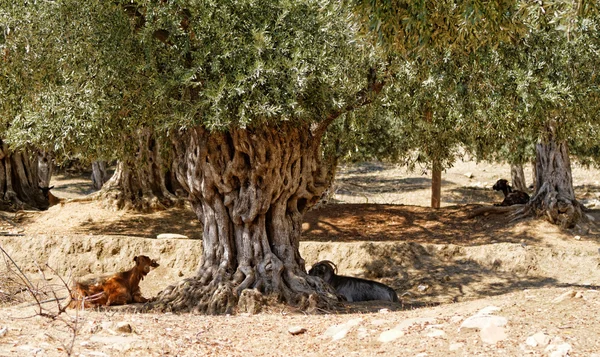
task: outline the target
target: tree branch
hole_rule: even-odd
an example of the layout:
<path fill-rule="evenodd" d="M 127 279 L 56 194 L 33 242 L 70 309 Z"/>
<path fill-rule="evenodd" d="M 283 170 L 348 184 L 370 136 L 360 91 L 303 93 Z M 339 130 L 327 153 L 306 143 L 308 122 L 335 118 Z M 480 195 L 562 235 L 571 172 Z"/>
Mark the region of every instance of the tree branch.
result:
<path fill-rule="evenodd" d="M 368 83 L 366 87 L 362 89 L 354 95 L 354 101 L 341 108 L 330 113 L 325 120 L 321 122 L 312 130 L 312 134 L 318 143 L 322 136 L 333 121 L 343 114 L 357 109 L 372 103 L 377 94 L 379 94 L 385 85 L 385 79 L 378 80 L 375 68 L 370 68 L 368 78 Z M 385 77 L 387 77 L 387 70 Z"/>

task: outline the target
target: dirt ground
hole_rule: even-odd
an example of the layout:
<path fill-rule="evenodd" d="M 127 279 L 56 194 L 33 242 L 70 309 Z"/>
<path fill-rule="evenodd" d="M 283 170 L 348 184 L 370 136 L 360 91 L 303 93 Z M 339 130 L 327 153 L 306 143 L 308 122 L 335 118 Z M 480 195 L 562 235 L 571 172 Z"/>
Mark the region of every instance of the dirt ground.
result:
<path fill-rule="evenodd" d="M 427 173 L 413 172 L 377 163 L 340 167 L 333 202 L 306 215 L 300 251 L 308 267 L 317 261 L 327 259 L 336 263 L 340 274 L 373 279 L 392 286 L 401 298 L 401 304 L 376 302 L 347 304 L 339 310 L 307 314 L 286 306 L 272 306 L 257 315 L 205 316 L 188 314 L 138 313 L 126 307 L 97 311 L 71 311 L 55 320 L 36 315 L 36 307 L 24 291 L 20 293 L 14 265 L 3 255 L 0 276 L 0 356 L 168 356 L 304 356 L 600 356 L 600 329 L 596 326 L 600 310 L 600 232 L 594 222 L 588 232 L 564 231 L 542 220 L 526 219 L 515 221 L 501 214 L 470 216 L 479 207 L 501 201 L 503 195 L 490 189 L 495 181 L 510 174 L 509 167 L 465 161 L 443 174 L 442 209 L 428 209 L 430 180 Z M 149 274 L 141 284 L 144 295 L 151 298 L 167 286 L 195 273 L 202 254 L 200 225 L 189 209 L 181 208 L 150 214 L 112 211 L 92 202 L 60 205 L 43 212 L 23 212 L 16 215 L 2 212 L 0 245 L 41 292 L 64 294 L 62 280 L 130 269 L 134 255 L 144 254 L 159 260 L 161 266 Z M 587 214 L 596 223 L 600 218 L 600 187 L 598 171 L 573 166 L 577 198 L 591 209 Z M 55 196 L 73 198 L 92 192 L 87 177 L 60 175 L 53 178 Z M 181 233 L 190 239 L 156 239 L 160 233 Z M 483 325 L 472 329 L 472 321 L 486 321 Z M 55 303 L 44 304 L 52 312 Z"/>

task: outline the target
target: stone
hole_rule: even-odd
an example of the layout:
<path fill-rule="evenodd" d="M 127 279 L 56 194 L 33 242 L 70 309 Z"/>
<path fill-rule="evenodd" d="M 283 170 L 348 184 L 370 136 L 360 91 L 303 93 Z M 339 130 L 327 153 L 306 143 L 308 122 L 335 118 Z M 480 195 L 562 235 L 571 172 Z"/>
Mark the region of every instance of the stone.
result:
<path fill-rule="evenodd" d="M 288 328 L 288 332 L 292 335 L 299 335 L 304 333 L 307 331 L 306 328 L 299 326 L 290 326 L 292 327 Z"/>
<path fill-rule="evenodd" d="M 491 326 L 502 327 L 506 326 L 508 321 L 506 317 L 491 315 L 475 315 L 466 319 L 461 325 L 459 329 L 483 329 L 489 325 Z"/>
<path fill-rule="evenodd" d="M 526 343 L 528 346 L 535 347 L 539 347 L 537 346 L 543 347 L 547 346 L 550 342 L 550 338 L 548 335 L 543 332 L 539 332 L 529 337 L 526 339 Z"/>
<path fill-rule="evenodd" d="M 504 327 L 501 327 L 493 325 L 488 325 L 480 330 L 480 337 L 483 342 L 489 344 L 495 344 L 498 342 L 506 339 L 507 335 Z"/>
<path fill-rule="evenodd" d="M 349 330 L 353 327 L 358 325 L 362 322 L 363 318 L 356 318 L 358 319 L 353 319 L 343 324 L 331 326 L 323 333 L 322 337 L 331 337 L 332 341 L 340 340 L 345 337 Z"/>
<path fill-rule="evenodd" d="M 553 303 L 559 303 L 561 302 L 572 298 L 575 297 L 576 293 L 576 291 L 574 290 L 570 290 L 564 293 L 552 300 Z"/>
<path fill-rule="evenodd" d="M 556 345 L 549 345 L 544 351 L 549 352 L 548 356 L 551 357 L 564 357 L 568 356 L 572 349 L 571 345 L 568 343 L 562 343 L 564 344 Z"/>
<path fill-rule="evenodd" d="M 480 316 L 492 315 L 492 314 L 502 310 L 498 307 L 494 306 L 488 306 L 478 311 L 475 315 Z"/>
<path fill-rule="evenodd" d="M 379 337 L 378 340 L 380 342 L 390 342 L 395 340 L 405 335 L 404 331 L 399 329 L 393 328 L 393 329 L 386 331 L 382 332 Z"/>
<path fill-rule="evenodd" d="M 125 322 L 118 322 L 116 326 L 116 331 L 118 332 L 127 333 L 131 333 L 133 332 L 133 328 L 132 327 L 129 323 Z"/>
<path fill-rule="evenodd" d="M 157 235 L 157 239 L 189 239 L 189 237 L 181 234 L 169 233 L 163 233 Z"/>
<path fill-rule="evenodd" d="M 5 337 L 3 336 L 7 335 L 8 331 L 8 327 L 4 327 L 0 328 L 0 337 Z"/>

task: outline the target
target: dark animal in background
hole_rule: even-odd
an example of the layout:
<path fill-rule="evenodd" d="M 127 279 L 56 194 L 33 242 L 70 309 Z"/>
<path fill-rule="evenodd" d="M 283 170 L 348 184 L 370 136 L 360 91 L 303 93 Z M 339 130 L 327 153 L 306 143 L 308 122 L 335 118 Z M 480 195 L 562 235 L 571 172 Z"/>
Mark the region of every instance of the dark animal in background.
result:
<path fill-rule="evenodd" d="M 499 179 L 493 186 L 494 191 L 502 191 L 505 197 L 501 204 L 493 204 L 496 206 L 509 206 L 517 204 L 525 204 L 529 202 L 530 196 L 526 193 L 522 191 L 517 190 L 513 190 L 511 186 L 509 185 L 507 180 L 503 179 Z"/>
<path fill-rule="evenodd" d="M 354 277 L 336 275 L 337 268 L 333 262 L 325 260 L 317 263 L 312 266 L 308 273 L 309 275 L 319 277 L 334 288 L 337 294 L 344 297 L 347 301 L 352 302 L 376 300 L 382 300 L 386 301 L 399 302 L 398 296 L 394 290 L 386 285 L 378 282 Z"/>
<path fill-rule="evenodd" d="M 42 193 L 48 202 L 50 207 L 56 205 L 60 203 L 61 204 L 63 203 L 63 199 L 57 197 L 53 195 L 53 194 L 49 191 L 55 187 L 53 186 L 49 187 L 39 187 L 39 188 L 42 192 Z"/>
<path fill-rule="evenodd" d="M 143 297 L 139 286 L 140 281 L 153 269 L 159 266 L 157 261 L 143 255 L 133 257 L 136 264 L 132 269 L 106 277 L 95 278 L 82 282 L 77 282 L 72 293 L 72 300 L 69 306 L 73 308 L 82 307 L 86 307 L 120 305 L 132 303 L 142 303 L 150 301 Z"/>

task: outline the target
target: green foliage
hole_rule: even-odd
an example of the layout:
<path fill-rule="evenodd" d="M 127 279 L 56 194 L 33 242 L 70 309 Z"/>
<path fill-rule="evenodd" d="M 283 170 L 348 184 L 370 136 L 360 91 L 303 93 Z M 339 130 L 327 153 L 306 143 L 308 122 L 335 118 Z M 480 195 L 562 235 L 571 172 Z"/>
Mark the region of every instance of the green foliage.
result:
<path fill-rule="evenodd" d="M 150 127 L 160 135 L 188 126 L 201 125 L 217 130 L 292 121 L 321 122 L 331 112 L 345 107 L 365 84 L 369 68 L 379 61 L 371 46 L 357 35 L 357 28 L 348 21 L 349 14 L 337 1 L 235 0 L 174 1 L 162 2 L 150 1 L 84 2 L 72 0 L 60 0 L 51 2 L 18 2 L 3 10 L 0 26 L 11 30 L 3 39 L 3 46 L 11 47 L 8 58 L 3 60 L 2 95 L 15 99 L 3 104 L 3 120 L 9 128 L 7 134 L 13 146 L 32 144 L 64 153 L 85 153 L 91 156 L 109 158 L 135 145 L 131 139 L 139 128 Z"/>

